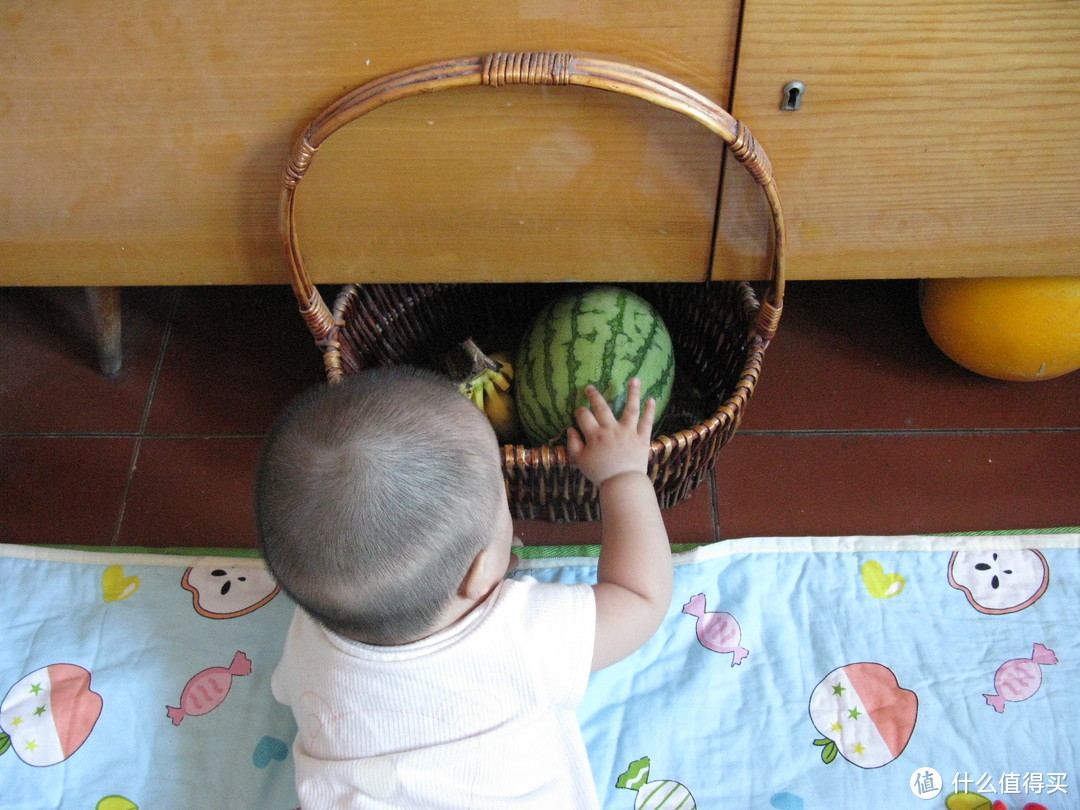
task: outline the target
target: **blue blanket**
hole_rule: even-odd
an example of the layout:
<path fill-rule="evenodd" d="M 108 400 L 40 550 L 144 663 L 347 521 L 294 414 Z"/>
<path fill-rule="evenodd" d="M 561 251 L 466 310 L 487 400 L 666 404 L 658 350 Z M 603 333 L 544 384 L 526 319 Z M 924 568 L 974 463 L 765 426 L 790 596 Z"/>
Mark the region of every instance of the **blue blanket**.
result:
<path fill-rule="evenodd" d="M 1079 806 L 1080 784 L 1080 533 L 1005 536 L 744 539 L 706 546 L 676 556 L 675 597 L 661 631 L 634 656 L 593 676 L 579 713 L 602 805 L 609 810 L 763 808 L 814 810 L 942 807 L 951 792 L 981 793 L 1014 809 L 1035 801 L 1051 809 Z M 256 558 L 58 550 L 0 545 L 0 611 L 4 652 L 0 670 L 0 804 L 5 810 L 175 808 L 296 808 L 290 744 L 296 729 L 290 713 L 274 702 L 268 685 L 292 610 Z M 526 559 L 517 575 L 564 583 L 594 580 L 594 558 Z"/>

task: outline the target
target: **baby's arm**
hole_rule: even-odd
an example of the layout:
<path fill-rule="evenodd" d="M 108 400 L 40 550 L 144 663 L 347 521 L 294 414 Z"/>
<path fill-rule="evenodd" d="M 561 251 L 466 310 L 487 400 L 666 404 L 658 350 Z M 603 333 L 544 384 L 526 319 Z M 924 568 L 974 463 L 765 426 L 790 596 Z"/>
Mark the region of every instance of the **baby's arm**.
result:
<path fill-rule="evenodd" d="M 576 414 L 579 428 L 568 430 L 567 452 L 583 473 L 599 487 L 602 516 L 601 547 L 598 563 L 598 583 L 594 587 L 597 615 L 596 636 L 592 666 L 593 672 L 624 658 L 642 646 L 656 632 L 671 602 L 673 573 L 668 537 L 652 484 L 646 473 L 656 401 L 650 399 L 640 409 L 640 380 L 630 381 L 626 406 L 621 418 L 617 420 L 606 401 L 592 385 L 585 392 L 592 408 L 579 408 Z"/>

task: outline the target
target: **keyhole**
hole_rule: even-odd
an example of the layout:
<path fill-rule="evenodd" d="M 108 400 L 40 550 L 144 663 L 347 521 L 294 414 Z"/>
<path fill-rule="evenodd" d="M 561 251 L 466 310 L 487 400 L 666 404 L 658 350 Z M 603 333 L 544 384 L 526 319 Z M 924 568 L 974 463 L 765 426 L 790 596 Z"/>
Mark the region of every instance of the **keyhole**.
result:
<path fill-rule="evenodd" d="M 805 85 L 799 81 L 793 81 L 784 86 L 781 104 L 781 110 L 788 111 L 795 111 L 800 109 L 802 97 L 805 91 Z"/>

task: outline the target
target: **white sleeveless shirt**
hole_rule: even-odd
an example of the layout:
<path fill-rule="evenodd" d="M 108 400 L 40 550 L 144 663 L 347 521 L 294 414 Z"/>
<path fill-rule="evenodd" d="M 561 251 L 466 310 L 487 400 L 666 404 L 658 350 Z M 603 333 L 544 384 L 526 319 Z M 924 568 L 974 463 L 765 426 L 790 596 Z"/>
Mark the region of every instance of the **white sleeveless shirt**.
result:
<path fill-rule="evenodd" d="M 293 747 L 299 796 L 304 809 L 349 808 L 404 810 L 533 808 L 537 810 L 598 808 L 598 801 L 575 711 L 583 696 L 589 675 L 595 633 L 595 603 L 590 585 L 547 584 L 527 579 L 504 581 L 492 595 L 454 625 L 419 642 L 390 647 L 363 645 L 329 632 L 298 608 L 289 630 L 283 655 L 271 681 L 275 698 L 292 709 L 299 728 Z"/>

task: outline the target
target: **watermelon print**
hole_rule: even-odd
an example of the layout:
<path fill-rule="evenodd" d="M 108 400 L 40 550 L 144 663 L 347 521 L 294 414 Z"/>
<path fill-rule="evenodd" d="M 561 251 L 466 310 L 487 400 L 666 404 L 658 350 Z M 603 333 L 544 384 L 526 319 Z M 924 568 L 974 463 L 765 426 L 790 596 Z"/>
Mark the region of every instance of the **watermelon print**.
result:
<path fill-rule="evenodd" d="M 518 350 L 515 365 L 515 385 L 519 417 L 528 440 L 535 445 L 555 443 L 565 438 L 565 429 L 574 423 L 574 409 L 587 403 L 582 391 L 590 382 L 597 387 L 619 417 L 625 405 L 627 384 L 634 375 L 642 379 L 642 398 L 654 397 L 658 406 L 655 421 L 658 425 L 670 398 L 675 372 L 674 352 L 669 332 L 655 309 L 641 297 L 620 287 L 602 286 L 560 298 L 544 307 L 532 322 Z"/>

